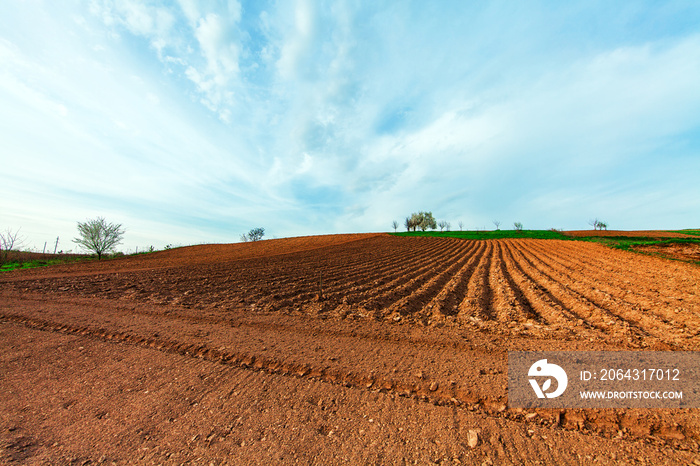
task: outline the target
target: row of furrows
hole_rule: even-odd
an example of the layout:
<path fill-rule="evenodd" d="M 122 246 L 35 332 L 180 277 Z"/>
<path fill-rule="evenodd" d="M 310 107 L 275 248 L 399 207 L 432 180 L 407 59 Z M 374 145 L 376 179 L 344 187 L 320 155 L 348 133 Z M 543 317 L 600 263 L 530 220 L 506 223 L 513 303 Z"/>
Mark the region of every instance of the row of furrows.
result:
<path fill-rule="evenodd" d="M 626 410 L 613 411 L 600 419 L 596 410 L 569 409 L 517 410 L 507 409 L 505 396 L 497 397 L 485 397 L 476 391 L 450 386 L 434 385 L 435 381 L 428 378 L 416 383 L 394 378 L 378 376 L 373 372 L 368 374 L 337 368 L 319 367 L 306 363 L 291 363 L 279 359 L 242 352 L 235 352 L 212 348 L 204 344 L 194 344 L 172 340 L 158 336 L 145 337 L 128 333 L 84 326 L 77 326 L 18 315 L 0 313 L 0 323 L 11 322 L 32 329 L 67 334 L 89 339 L 166 352 L 249 370 L 290 377 L 324 382 L 349 388 L 390 394 L 436 405 L 482 412 L 489 416 L 522 423 L 579 431 L 586 434 L 607 437 L 619 434 L 620 430 L 633 423 L 636 429 L 626 429 L 628 438 L 650 438 L 662 442 L 666 438 L 677 448 L 697 450 L 697 443 L 693 440 L 700 437 L 698 426 L 677 417 L 662 419 L 651 417 L 630 419 Z"/>
<path fill-rule="evenodd" d="M 521 295 L 525 307 L 532 314 L 536 316 L 535 320 L 543 322 L 550 326 L 561 328 L 566 328 L 573 321 L 577 320 L 577 316 L 568 309 L 566 305 L 550 292 L 542 283 L 537 270 L 531 270 L 519 260 L 518 252 L 510 243 L 502 242 L 505 274 L 510 277 L 514 286 Z"/>
<path fill-rule="evenodd" d="M 320 294 L 330 307 L 341 304 L 351 304 L 387 315 L 397 311 L 401 314 L 417 314 L 429 303 L 446 314 L 457 313 L 453 302 L 463 303 L 459 293 L 470 289 L 473 296 L 481 290 L 486 290 L 486 297 L 479 297 L 479 313 L 486 315 L 490 312 L 488 269 L 490 262 L 490 247 L 481 243 L 447 239 L 406 242 L 391 238 L 393 244 L 388 248 L 384 237 L 377 245 L 378 254 L 367 257 L 366 247 L 348 251 L 344 250 L 337 257 L 332 249 L 324 254 L 298 254 L 290 265 L 283 260 L 259 260 L 234 265 L 248 265 L 234 270 L 220 265 L 197 268 L 188 277 L 187 270 L 176 268 L 159 271 L 116 274 L 69 280 L 70 288 L 79 294 L 100 295 L 111 298 L 126 295 L 132 298 L 166 304 L 174 303 L 188 307 L 215 302 L 222 307 L 244 303 L 268 303 L 274 308 L 294 307 L 310 301 Z M 45 283 L 33 283 L 36 288 L 66 291 L 66 281 L 54 279 Z M 475 251 L 478 258 L 480 283 L 467 284 L 474 271 Z M 443 292 L 446 286 L 453 289 L 455 293 Z M 463 277 L 464 283 L 457 281 Z"/>
<path fill-rule="evenodd" d="M 411 245 L 410 249 L 403 247 L 397 250 L 397 254 L 378 261 L 365 259 L 362 267 L 348 270 L 346 275 L 341 278 L 340 286 L 329 290 L 329 296 L 348 297 L 354 300 L 360 300 L 369 293 L 378 293 L 378 287 L 400 278 L 409 279 L 414 274 L 420 273 L 418 265 L 448 257 L 457 251 L 458 244 L 448 244 L 448 248 L 440 242 L 426 243 L 420 245 Z"/>
<path fill-rule="evenodd" d="M 490 266 L 493 243 L 487 241 L 484 250 L 472 272 L 467 278 L 467 283 L 465 288 L 466 294 L 457 298 L 460 302 L 457 315 L 458 319 L 464 319 L 469 317 L 481 320 L 488 320 L 490 315 L 491 293 L 491 289 L 489 285 L 489 276 L 488 271 Z"/>
<path fill-rule="evenodd" d="M 387 264 L 387 268 L 383 270 L 376 270 L 374 264 L 368 263 L 368 273 L 360 274 L 352 284 L 351 288 L 339 293 L 330 292 L 329 297 L 348 297 L 345 301 L 370 310 L 376 310 L 384 308 L 399 299 L 412 293 L 416 286 L 433 274 L 436 268 L 449 267 L 455 261 L 459 260 L 471 246 L 467 243 L 453 242 L 440 242 L 428 250 L 418 252 L 414 255 L 401 257 L 399 261 L 392 264 Z"/>
<path fill-rule="evenodd" d="M 340 300 L 346 296 L 351 297 L 369 289 L 375 288 L 378 281 L 387 281 L 406 272 L 405 268 L 410 262 L 405 261 L 406 248 L 397 248 L 389 255 L 385 254 L 380 251 L 368 258 L 366 252 L 353 263 L 343 263 L 330 273 L 326 268 L 318 267 L 315 271 L 315 276 L 297 281 L 289 290 L 280 295 L 280 299 L 293 299 L 299 303 L 300 291 L 316 292 L 321 284 L 325 299 Z M 411 252 L 415 262 L 422 261 L 439 254 L 443 248 L 438 244 L 431 244 L 426 248 L 413 248 Z M 380 254 L 378 258 L 375 254 Z"/>
<path fill-rule="evenodd" d="M 331 248 L 280 258 L 274 257 L 199 267 L 187 273 L 179 269 L 91 276 L 82 280 L 66 279 L 36 280 L 34 287 L 64 290 L 67 282 L 79 293 L 113 297 L 127 293 L 136 299 L 147 300 L 157 296 L 162 304 L 175 303 L 189 307 L 214 303 L 224 308 L 243 303 L 267 305 L 268 309 L 298 308 L 317 298 L 324 301 L 325 309 L 349 305 L 357 312 L 368 311 L 378 318 L 410 317 L 425 322 L 452 315 L 460 321 L 489 321 L 515 325 L 521 323 L 567 330 L 575 327 L 587 337 L 614 338 L 639 347 L 643 341 L 667 341 L 668 333 L 687 338 L 692 336 L 699 324 L 692 294 L 678 292 L 691 306 L 690 312 L 680 315 L 669 309 L 654 307 L 651 293 L 639 289 L 638 276 L 646 277 L 646 271 L 631 275 L 634 285 L 623 289 L 624 277 L 614 276 L 617 271 L 626 270 L 616 255 L 614 259 L 596 258 L 600 251 L 592 245 L 572 245 L 568 242 L 527 240 L 470 241 L 450 239 L 404 239 L 380 237 L 361 245 L 337 250 Z"/>
<path fill-rule="evenodd" d="M 444 264 L 437 271 L 428 269 L 411 281 L 400 284 L 389 282 L 388 286 L 394 294 L 394 299 L 380 302 L 382 316 L 387 317 L 396 312 L 400 314 L 410 314 L 417 318 L 424 320 L 436 319 L 442 316 L 454 316 L 461 320 L 470 320 L 508 322 L 519 322 L 530 321 L 541 325 L 546 322 L 530 301 L 527 291 L 523 291 L 518 283 L 523 283 L 524 278 L 514 279 L 510 268 L 513 261 L 506 258 L 503 247 L 499 241 L 474 241 L 462 254 L 449 264 Z M 543 310 L 543 313 L 559 317 L 562 324 L 568 323 L 572 320 L 560 317 L 566 314 L 565 306 L 559 305 L 560 309 Z M 384 290 L 375 290 L 375 297 L 385 298 Z M 372 300 L 360 301 L 364 306 L 371 305 Z M 528 278 L 530 283 L 536 285 L 533 280 Z M 553 302 L 550 296 L 547 302 Z"/>
<path fill-rule="evenodd" d="M 639 304 L 614 296 L 619 294 L 608 278 L 597 273 L 597 280 L 591 281 L 585 273 L 579 273 L 548 258 L 550 256 L 531 247 L 528 251 L 532 258 L 540 263 L 542 267 L 547 267 L 553 277 L 563 283 L 567 283 L 571 291 L 578 294 L 598 308 L 606 312 L 605 316 L 598 316 L 598 322 L 609 332 L 611 326 L 627 329 L 641 337 L 648 337 L 652 335 L 660 339 L 664 339 L 672 329 L 672 325 L 659 313 L 648 313 L 641 311 Z"/>
<path fill-rule="evenodd" d="M 563 258 L 559 248 L 544 248 L 540 243 L 532 245 L 534 249 L 542 255 L 546 255 L 559 270 L 565 269 L 579 283 L 583 284 L 598 295 L 602 299 L 625 305 L 652 315 L 666 323 L 672 323 L 680 318 L 686 321 L 687 326 L 693 328 L 700 328 L 700 315 L 698 311 L 698 298 L 689 292 L 688 288 L 681 289 L 669 287 L 673 295 L 661 296 L 658 289 L 660 281 L 666 288 L 667 284 L 662 278 L 652 282 L 646 279 L 646 274 L 639 272 L 638 268 L 625 270 L 624 274 L 608 271 L 609 267 L 603 267 L 596 269 L 595 280 L 590 278 L 590 273 L 585 273 L 585 269 L 571 267 L 570 259 Z M 681 303 L 684 307 L 682 315 L 677 315 Z M 634 282 L 635 286 L 621 286 L 620 282 L 629 285 Z M 670 303 L 671 300 L 675 301 L 675 310 Z"/>
<path fill-rule="evenodd" d="M 511 274 L 509 273 L 505 258 L 503 245 L 499 241 L 496 245 L 497 252 L 495 256 L 495 266 L 492 270 L 493 276 L 492 281 L 497 292 L 497 300 L 496 309 L 498 316 L 498 320 L 505 322 L 512 322 L 533 321 L 539 323 L 543 323 L 540 315 L 533 309 L 532 305 L 523 292 L 517 285 Z"/>
<path fill-rule="evenodd" d="M 424 267 L 412 280 L 400 282 L 390 281 L 385 286 L 392 288 L 394 299 L 381 301 L 388 296 L 384 289 L 375 291 L 376 298 L 363 301 L 363 305 L 377 302 L 385 317 L 396 311 L 425 319 L 438 314 L 506 323 L 528 322 L 570 332 L 576 327 L 581 337 L 601 340 L 611 340 L 635 347 L 655 345 L 672 349 L 677 346 L 668 340 L 669 332 L 685 338 L 691 337 L 697 328 L 693 313 L 685 317 L 684 325 L 678 322 L 679 317 L 666 311 L 644 312 L 651 304 L 639 298 L 636 289 L 626 290 L 614 285 L 620 281 L 607 273 L 600 275 L 597 270 L 581 266 L 574 260 L 565 260 L 557 247 L 564 242 L 549 242 L 545 245 L 540 241 L 502 240 L 504 241 L 474 242 L 477 246 L 470 248 L 463 258 L 444 264 L 436 271 Z M 577 250 L 576 260 L 587 251 Z"/>
<path fill-rule="evenodd" d="M 427 318 L 438 318 L 442 316 L 454 316 L 458 314 L 459 310 L 459 306 L 467 293 L 468 281 L 473 274 L 485 253 L 487 246 L 485 242 L 475 243 L 476 247 L 463 263 L 460 269 L 456 271 L 443 287 L 425 307 L 424 311 Z"/>
<path fill-rule="evenodd" d="M 338 257 L 333 250 L 294 255 L 292 264 L 282 258 L 269 258 L 199 267 L 191 271 L 181 267 L 162 270 L 83 277 L 32 281 L 30 288 L 45 291 L 72 291 L 79 294 L 106 296 L 110 298 L 124 296 L 165 304 L 174 303 L 188 307 L 216 303 L 222 307 L 233 304 L 271 301 L 292 306 L 309 301 L 320 291 L 332 301 L 340 302 L 345 298 L 385 292 L 402 280 L 410 280 L 424 271 L 417 264 L 435 262 L 439 264 L 445 262 L 452 255 L 459 255 L 458 251 L 465 243 L 452 240 L 412 242 L 407 252 L 405 242 L 391 238 L 393 244 L 387 249 L 387 238 L 383 238 L 376 243 L 379 256 L 375 254 L 368 259 L 365 246 L 349 251 L 343 249 Z"/>
<path fill-rule="evenodd" d="M 674 333 L 678 336 L 690 337 L 691 333 L 679 325 L 673 320 L 668 320 L 666 315 L 662 312 L 647 312 L 643 306 L 654 307 L 647 302 L 641 302 L 633 297 L 632 301 L 619 297 L 621 293 L 629 295 L 614 287 L 615 277 L 608 277 L 603 274 L 598 274 L 593 271 L 587 274 L 576 271 L 551 259 L 548 251 L 542 251 L 535 248 L 521 248 L 533 263 L 546 270 L 551 279 L 559 283 L 566 284 L 566 289 L 582 301 L 590 304 L 596 311 L 586 318 L 604 334 L 621 334 L 629 336 L 636 340 L 653 338 L 662 341 L 667 341 L 669 336 Z M 591 280 L 588 275 L 596 275 L 597 280 Z M 537 243 L 527 243 L 533 245 Z"/>
<path fill-rule="evenodd" d="M 385 247 L 378 247 L 379 254 L 368 258 L 366 252 L 359 250 L 354 254 L 342 254 L 338 257 L 331 255 L 323 257 L 297 258 L 293 265 L 288 265 L 283 262 L 256 263 L 248 270 L 242 270 L 235 274 L 221 270 L 213 270 L 200 280 L 197 293 L 192 293 L 191 302 L 199 300 L 226 300 L 226 292 L 217 291 L 217 284 L 225 283 L 233 288 L 244 284 L 244 289 L 234 294 L 245 303 L 260 302 L 269 304 L 276 308 L 297 306 L 311 300 L 319 293 L 330 304 L 350 303 L 376 310 L 385 308 L 402 299 L 425 301 L 432 298 L 431 292 L 439 291 L 437 283 L 449 281 L 451 273 L 460 265 L 469 260 L 470 252 L 475 249 L 475 243 L 445 239 L 447 240 L 411 242 L 407 251 L 406 244 L 396 240 L 387 254 Z M 164 295 L 172 294 L 172 285 L 166 277 L 152 277 L 149 282 L 163 289 L 158 292 Z M 427 281 L 432 283 L 419 297 L 411 295 Z M 179 302 L 187 305 L 187 298 Z M 228 273 L 224 280 L 223 273 Z"/>
<path fill-rule="evenodd" d="M 628 322 L 622 325 L 618 316 L 608 308 L 598 305 L 583 294 L 576 290 L 574 284 L 555 276 L 552 269 L 530 254 L 522 244 L 518 248 L 514 243 L 507 241 L 508 247 L 517 252 L 514 256 L 515 260 L 522 269 L 530 271 L 534 276 L 534 281 L 544 287 L 553 300 L 569 311 L 568 320 L 572 323 L 587 327 L 595 333 L 598 338 L 606 338 L 613 333 L 619 338 L 634 346 L 638 346 L 650 336 L 645 330 L 633 325 Z"/>
<path fill-rule="evenodd" d="M 549 246 L 551 247 L 544 251 L 541 244 L 532 243 L 531 250 L 547 257 L 552 266 L 565 273 L 570 277 L 575 276 L 577 280 L 581 280 L 594 290 L 600 293 L 623 297 L 625 301 L 630 298 L 644 299 L 648 294 L 645 290 L 645 286 L 640 284 L 630 269 L 623 274 L 612 272 L 600 261 L 596 264 L 586 264 L 578 258 L 575 263 L 560 250 L 562 244 Z M 628 286 L 624 287 L 614 285 L 617 281 L 629 284 L 635 282 L 635 287 Z M 589 278 L 590 271 L 594 271 L 595 280 Z M 588 255 L 583 251 L 578 250 L 578 254 L 584 257 Z M 625 280 L 631 278 L 633 280 Z"/>
<path fill-rule="evenodd" d="M 606 276 L 613 277 L 614 281 L 636 284 L 634 289 L 623 289 L 631 294 L 654 299 L 661 298 L 659 288 L 661 284 L 667 293 L 672 293 L 672 298 L 682 296 L 684 300 L 696 306 L 700 305 L 700 283 L 697 279 L 697 274 L 688 274 L 689 266 L 666 260 L 661 268 L 659 260 L 639 255 L 619 251 L 605 250 L 606 254 L 590 254 L 595 245 L 566 242 L 560 244 L 553 250 L 552 254 L 565 260 L 572 256 L 576 257 L 580 270 L 593 269 Z M 644 263 L 648 267 L 640 268 L 640 263 Z"/>
<path fill-rule="evenodd" d="M 205 277 L 199 280 L 196 293 L 191 296 L 190 301 L 194 304 L 197 300 L 224 302 L 230 294 L 236 296 L 243 302 L 274 302 L 278 305 L 296 305 L 309 301 L 323 289 L 324 295 L 341 294 L 343 288 L 351 285 L 356 276 L 362 277 L 375 275 L 381 277 L 385 269 L 376 270 L 376 262 L 368 261 L 365 254 L 358 250 L 352 254 L 342 253 L 337 257 L 330 253 L 317 256 L 309 254 L 299 257 L 291 264 L 281 260 L 260 260 L 243 264 L 236 270 L 228 270 L 219 266 L 197 272 Z M 382 252 L 380 260 L 392 266 L 402 252 L 397 246 L 387 255 L 382 248 L 377 248 Z M 425 251 L 420 254 L 430 255 L 439 248 L 435 245 Z M 166 290 L 161 292 L 167 293 L 169 287 L 165 285 Z"/>
<path fill-rule="evenodd" d="M 423 273 L 412 278 L 405 275 L 400 276 L 400 279 L 407 280 L 397 286 L 392 287 L 380 296 L 373 299 L 383 300 L 382 312 L 384 316 L 388 316 L 396 312 L 401 315 L 413 315 L 422 310 L 425 305 L 432 300 L 460 268 L 462 268 L 477 247 L 476 243 L 468 243 L 464 242 L 459 248 L 448 254 L 448 260 L 442 260 L 438 258 L 432 258 L 428 260 Z"/>
<path fill-rule="evenodd" d="M 387 277 L 384 271 L 379 275 L 381 281 L 367 280 L 369 287 L 363 299 L 358 299 L 359 286 L 355 288 L 351 299 L 361 307 L 377 310 L 378 316 L 389 317 L 396 313 L 400 315 L 410 315 L 415 319 L 429 320 L 440 315 L 454 315 L 463 320 L 469 318 L 485 321 L 510 322 L 532 321 L 538 323 L 544 323 L 543 319 L 514 278 L 511 269 L 515 260 L 506 261 L 502 242 L 465 242 L 453 240 L 447 243 L 436 242 L 440 255 L 436 256 L 435 251 L 428 251 L 427 262 L 436 264 L 411 269 L 409 274 L 402 270 L 400 275 Z M 549 295 L 543 300 L 548 308 L 542 312 L 558 318 L 560 324 L 570 324 L 573 318 L 578 320 L 578 315 L 567 316 L 567 307 L 550 292 L 525 273 L 527 283 Z M 454 243 L 469 245 L 455 248 Z M 410 263 L 421 263 L 412 257 Z M 558 304 L 552 309 L 551 303 Z M 521 284 L 524 279 L 521 274 Z"/>

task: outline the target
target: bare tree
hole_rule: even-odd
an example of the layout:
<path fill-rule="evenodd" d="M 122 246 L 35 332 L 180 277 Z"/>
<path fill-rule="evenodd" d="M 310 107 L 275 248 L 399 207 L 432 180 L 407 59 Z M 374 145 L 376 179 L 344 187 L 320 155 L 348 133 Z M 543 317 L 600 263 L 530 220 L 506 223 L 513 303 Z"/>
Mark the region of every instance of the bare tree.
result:
<path fill-rule="evenodd" d="M 260 227 L 256 228 L 254 228 L 249 231 L 248 235 L 248 239 L 251 241 L 256 241 L 261 240 L 265 233 L 265 232 L 264 228 Z"/>
<path fill-rule="evenodd" d="M 412 218 L 408 217 L 406 217 L 404 225 L 407 229 L 407 232 L 410 232 L 411 228 L 415 228 Z"/>
<path fill-rule="evenodd" d="M 102 255 L 106 252 L 113 251 L 115 246 L 121 242 L 123 238 L 124 231 L 121 224 L 107 223 L 103 217 L 97 217 L 96 219 L 88 220 L 84 223 L 78 222 L 79 237 L 74 239 L 73 242 L 90 251 L 95 252 L 98 256 L 98 260 L 101 260 Z"/>
<path fill-rule="evenodd" d="M 522 223 L 520 222 L 514 222 L 514 224 L 513 224 L 516 231 L 521 232 L 523 227 Z"/>
<path fill-rule="evenodd" d="M 395 219 L 392 223 L 392 227 L 394 228 L 396 234 L 397 229 L 399 225 L 397 221 Z"/>
<path fill-rule="evenodd" d="M 598 229 L 602 230 L 603 228 L 607 229 L 607 223 L 604 222 L 597 218 L 588 221 L 589 225 L 593 226 L 594 230 L 598 230 Z"/>
<path fill-rule="evenodd" d="M 463 229 L 464 224 L 463 221 L 460 220 L 458 223 L 458 225 L 461 232 Z"/>
<path fill-rule="evenodd" d="M 247 242 L 248 240 L 248 236 L 247 238 L 246 234 L 241 234 L 240 237 L 240 241 L 243 242 Z"/>
<path fill-rule="evenodd" d="M 443 229 L 447 227 L 447 222 L 444 220 L 442 220 L 437 223 L 437 225 L 439 226 L 441 233 L 443 230 Z"/>
<path fill-rule="evenodd" d="M 0 263 L 4 263 L 8 260 L 9 254 L 13 249 L 20 248 L 23 242 L 23 238 L 19 237 L 19 233 L 20 229 L 15 230 L 14 232 L 11 228 L 7 228 L 4 233 L 0 233 Z"/>
<path fill-rule="evenodd" d="M 446 231 L 450 232 L 449 231 L 451 230 L 451 225 L 448 221 L 446 224 Z"/>
<path fill-rule="evenodd" d="M 492 224 L 493 223 L 496 227 L 496 230 L 500 230 L 499 229 L 501 222 L 502 221 L 497 220 L 493 220 Z"/>

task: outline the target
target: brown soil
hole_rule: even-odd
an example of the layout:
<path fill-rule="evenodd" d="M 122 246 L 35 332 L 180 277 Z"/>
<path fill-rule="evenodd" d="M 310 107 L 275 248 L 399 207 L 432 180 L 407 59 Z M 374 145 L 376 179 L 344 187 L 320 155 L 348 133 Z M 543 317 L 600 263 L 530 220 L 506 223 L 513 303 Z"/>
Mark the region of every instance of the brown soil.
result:
<path fill-rule="evenodd" d="M 700 261 L 700 244 L 696 243 L 670 243 L 668 244 L 640 245 L 636 246 L 632 246 L 632 249 L 642 252 L 656 254 L 665 257 L 681 260 L 695 262 Z"/>
<path fill-rule="evenodd" d="M 693 235 L 661 230 L 643 230 L 631 231 L 609 230 L 578 230 L 576 231 L 564 231 L 563 234 L 575 237 L 585 237 L 589 236 L 596 237 L 600 236 L 607 237 L 645 237 L 662 239 L 667 238 L 698 238 L 698 235 Z"/>
<path fill-rule="evenodd" d="M 402 238 L 385 235 L 340 235 L 265 241 L 245 244 L 199 246 L 115 260 L 11 272 L 0 275 L 0 391 L 0 462 L 36 464 L 182 464 L 435 464 L 700 464 L 700 417 L 697 410 L 515 410 L 507 407 L 507 353 L 511 350 L 700 350 L 700 269 L 692 265 L 606 248 L 597 244 L 549 240 L 506 240 L 472 241 L 443 238 Z"/>

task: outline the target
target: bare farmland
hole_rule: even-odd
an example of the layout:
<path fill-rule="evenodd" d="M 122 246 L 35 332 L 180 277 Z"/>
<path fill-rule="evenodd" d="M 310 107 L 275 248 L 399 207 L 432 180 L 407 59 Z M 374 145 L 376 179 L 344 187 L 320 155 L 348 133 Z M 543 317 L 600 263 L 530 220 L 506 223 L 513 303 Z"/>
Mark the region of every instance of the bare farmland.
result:
<path fill-rule="evenodd" d="M 0 409 L 2 461 L 64 462 L 68 460 L 192 463 L 288 462 L 317 463 L 513 463 L 611 464 L 620 461 L 668 464 L 692 462 L 699 450 L 700 421 L 695 410 L 512 410 L 507 407 L 507 351 L 512 350 L 700 350 L 700 269 L 696 266 L 574 241 L 518 239 L 476 241 L 442 238 L 402 238 L 385 235 L 340 235 L 193 247 L 116 260 L 12 272 L 0 276 L 1 389 L 8 394 Z"/>

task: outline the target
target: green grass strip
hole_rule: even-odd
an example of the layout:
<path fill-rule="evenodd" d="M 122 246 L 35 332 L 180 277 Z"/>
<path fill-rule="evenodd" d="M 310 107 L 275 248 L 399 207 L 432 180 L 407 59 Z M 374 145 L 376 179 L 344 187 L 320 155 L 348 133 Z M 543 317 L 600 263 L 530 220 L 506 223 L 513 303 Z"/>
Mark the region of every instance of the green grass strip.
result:
<path fill-rule="evenodd" d="M 393 235 L 403 237 L 438 237 L 455 238 L 471 240 L 481 240 L 493 239 L 516 238 L 551 239 L 571 240 L 576 238 L 569 237 L 558 231 L 546 230 L 524 230 L 520 231 L 512 230 L 496 230 L 494 231 L 446 231 L 442 232 L 436 231 L 425 231 L 390 233 Z"/>

